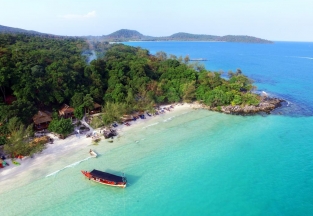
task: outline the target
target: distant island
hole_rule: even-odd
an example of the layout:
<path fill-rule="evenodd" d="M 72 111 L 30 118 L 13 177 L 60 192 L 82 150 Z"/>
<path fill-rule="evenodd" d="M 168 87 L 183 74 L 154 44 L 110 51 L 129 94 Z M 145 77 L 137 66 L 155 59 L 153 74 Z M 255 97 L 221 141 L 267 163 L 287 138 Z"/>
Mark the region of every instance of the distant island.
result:
<path fill-rule="evenodd" d="M 139 32 L 135 30 L 122 29 L 107 35 L 97 36 L 85 36 L 81 37 L 89 40 L 93 40 L 105 42 L 105 41 L 110 42 L 117 42 L 140 41 L 199 41 L 222 42 L 230 42 L 251 43 L 274 43 L 271 41 L 251 36 L 237 35 L 232 35 L 220 36 L 200 34 L 193 34 L 180 32 L 169 36 L 157 37 L 144 35 Z M 48 36 L 53 38 L 60 37 L 68 37 L 66 36 L 48 34 L 30 30 L 27 30 L 0 25 L 0 33 L 6 33 L 17 34 L 21 33 L 26 34 L 44 36 Z M 76 38 L 81 38 L 77 36 L 73 36 Z"/>
<path fill-rule="evenodd" d="M 194 34 L 179 32 L 181 33 L 176 33 L 170 36 L 159 37 L 147 36 L 140 33 L 138 31 L 125 29 L 122 29 L 108 35 L 104 35 L 96 38 L 105 41 L 114 42 L 137 41 L 200 41 L 223 42 L 230 42 L 253 43 L 273 43 L 272 41 L 250 36 L 234 35 L 218 36 L 212 35 L 198 34 Z M 86 38 L 92 39 L 92 36 Z"/>

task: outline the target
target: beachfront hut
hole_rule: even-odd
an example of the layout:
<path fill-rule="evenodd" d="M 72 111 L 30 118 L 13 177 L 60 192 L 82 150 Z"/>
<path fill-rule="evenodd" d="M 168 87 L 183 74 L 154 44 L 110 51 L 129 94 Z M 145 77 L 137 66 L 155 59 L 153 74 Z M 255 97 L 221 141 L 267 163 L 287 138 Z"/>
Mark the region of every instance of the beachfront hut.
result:
<path fill-rule="evenodd" d="M 75 109 L 66 104 L 64 104 L 62 108 L 59 111 L 59 115 L 64 118 L 73 118 L 74 116 L 74 111 Z"/>
<path fill-rule="evenodd" d="M 33 116 L 33 119 L 35 130 L 40 130 L 48 128 L 49 124 L 52 120 L 51 115 L 52 117 L 51 113 L 43 111 L 38 111 L 38 113 Z"/>
<path fill-rule="evenodd" d="M 101 105 L 97 104 L 99 103 L 94 103 L 93 109 L 89 110 L 89 114 L 91 114 L 100 113 L 101 111 Z"/>
<path fill-rule="evenodd" d="M 126 122 L 131 121 L 133 120 L 133 116 L 129 115 L 122 115 L 124 116 L 120 118 L 122 122 Z"/>

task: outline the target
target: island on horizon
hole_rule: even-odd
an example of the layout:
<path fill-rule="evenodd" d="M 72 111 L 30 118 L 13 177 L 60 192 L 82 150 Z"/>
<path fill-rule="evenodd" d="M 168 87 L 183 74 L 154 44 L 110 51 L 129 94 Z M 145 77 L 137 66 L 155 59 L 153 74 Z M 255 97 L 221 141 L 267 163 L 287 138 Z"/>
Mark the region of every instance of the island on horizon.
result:
<path fill-rule="evenodd" d="M 263 39 L 256 37 L 244 35 L 229 35 L 221 36 L 201 34 L 195 34 L 187 33 L 183 32 L 175 33 L 169 36 L 164 36 L 160 37 L 144 35 L 139 32 L 135 30 L 123 29 L 119 30 L 107 35 L 97 36 L 74 36 L 72 37 L 85 38 L 91 40 L 95 40 L 105 42 L 103 41 L 112 42 L 118 42 L 141 41 L 196 41 L 219 42 L 227 42 L 250 43 L 273 43 L 273 41 Z M 42 33 L 37 31 L 21 29 L 22 28 L 16 28 L 0 25 L 0 33 L 4 33 L 17 34 L 21 33 L 25 34 L 46 36 L 55 37 L 68 37 L 66 36 L 58 35 Z"/>
<path fill-rule="evenodd" d="M 253 43 L 274 43 L 271 41 L 255 37 L 243 35 L 232 35 L 220 36 L 201 34 L 193 34 L 182 32 L 176 33 L 169 36 L 156 37 L 152 36 L 146 36 L 135 30 L 122 29 L 108 35 L 104 35 L 97 38 L 104 41 L 118 42 L 133 41 L 196 41 L 219 42 L 230 42 Z M 92 38 L 92 36 L 88 37 L 86 38 Z"/>

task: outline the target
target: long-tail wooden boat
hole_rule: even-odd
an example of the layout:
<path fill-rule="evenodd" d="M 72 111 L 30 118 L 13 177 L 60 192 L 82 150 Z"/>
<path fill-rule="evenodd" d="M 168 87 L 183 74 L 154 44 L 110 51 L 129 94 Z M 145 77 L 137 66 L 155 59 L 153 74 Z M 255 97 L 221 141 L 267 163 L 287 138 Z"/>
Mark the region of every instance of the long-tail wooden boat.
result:
<path fill-rule="evenodd" d="M 125 188 L 127 182 L 126 177 L 122 176 L 119 176 L 104 172 L 95 169 L 90 172 L 86 171 L 81 171 L 83 175 L 84 175 L 91 180 L 98 183 L 111 186 L 120 187 Z"/>

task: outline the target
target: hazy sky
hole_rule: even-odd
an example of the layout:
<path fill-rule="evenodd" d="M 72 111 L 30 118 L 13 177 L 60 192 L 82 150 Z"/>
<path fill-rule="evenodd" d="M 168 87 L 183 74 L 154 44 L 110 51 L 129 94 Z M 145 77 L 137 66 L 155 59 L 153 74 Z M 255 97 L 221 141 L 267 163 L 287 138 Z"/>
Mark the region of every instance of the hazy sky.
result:
<path fill-rule="evenodd" d="M 0 25 L 20 28 L 59 35 L 79 36 L 86 35 L 106 35 L 123 28 L 136 30 L 145 35 L 156 36 L 167 36 L 179 32 L 185 32 L 197 34 L 224 35 L 249 35 L 277 41 L 313 41 L 313 0 L 307 0 L 158 0 L 152 1 L 142 0 L 30 0 L 0 0 Z"/>

